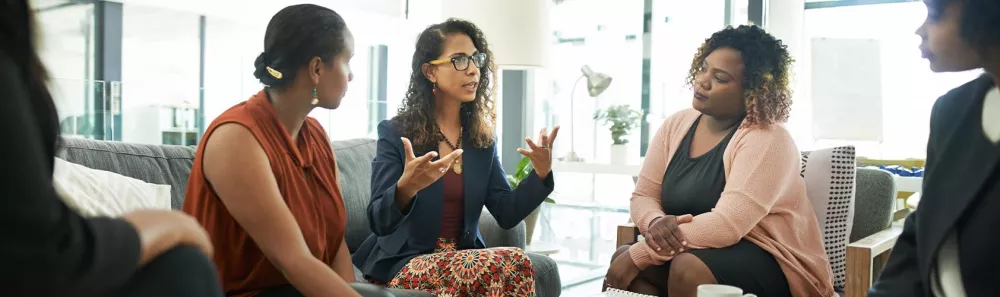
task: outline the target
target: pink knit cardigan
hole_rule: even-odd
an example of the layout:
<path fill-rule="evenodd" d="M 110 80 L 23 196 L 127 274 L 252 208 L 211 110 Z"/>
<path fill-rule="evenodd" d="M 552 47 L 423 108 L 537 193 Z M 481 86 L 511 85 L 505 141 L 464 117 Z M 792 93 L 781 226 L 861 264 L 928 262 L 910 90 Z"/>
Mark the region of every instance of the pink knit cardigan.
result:
<path fill-rule="evenodd" d="M 716 206 L 709 212 L 694 216 L 694 221 L 678 226 L 691 249 L 721 248 L 733 245 L 744 238 L 766 250 L 776 258 L 788 281 L 793 297 L 834 296 L 832 272 L 822 241 L 818 223 L 810 201 L 807 197 L 804 180 L 800 175 L 800 155 L 789 133 L 780 125 L 771 125 L 766 128 L 739 128 L 724 151 L 724 164 L 726 185 Z M 661 183 L 668 164 L 688 130 L 701 113 L 689 108 L 666 119 L 650 143 L 630 205 L 631 217 L 641 232 L 645 233 L 651 221 L 665 215 L 660 201 Z M 636 265 L 641 269 L 654 265 L 661 265 L 673 257 L 658 254 L 641 240 L 630 247 L 629 252 Z"/>

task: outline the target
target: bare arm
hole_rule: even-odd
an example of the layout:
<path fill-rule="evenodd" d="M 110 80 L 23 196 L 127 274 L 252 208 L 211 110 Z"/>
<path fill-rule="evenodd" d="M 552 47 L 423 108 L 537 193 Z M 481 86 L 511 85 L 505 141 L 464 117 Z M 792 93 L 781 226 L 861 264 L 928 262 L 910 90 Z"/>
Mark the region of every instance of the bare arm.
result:
<path fill-rule="evenodd" d="M 356 282 L 353 265 L 349 249 L 347 245 L 346 240 L 341 243 L 336 256 L 334 260 L 333 268 L 336 273 L 340 275 L 343 280 L 349 283 Z"/>
<path fill-rule="evenodd" d="M 205 144 L 204 163 L 205 175 L 234 219 L 244 228 L 275 267 L 280 270 L 292 285 L 306 296 L 360 296 L 332 269 L 311 254 L 298 225 L 281 196 L 266 153 L 247 128 L 237 124 L 226 124 L 217 128 Z"/>

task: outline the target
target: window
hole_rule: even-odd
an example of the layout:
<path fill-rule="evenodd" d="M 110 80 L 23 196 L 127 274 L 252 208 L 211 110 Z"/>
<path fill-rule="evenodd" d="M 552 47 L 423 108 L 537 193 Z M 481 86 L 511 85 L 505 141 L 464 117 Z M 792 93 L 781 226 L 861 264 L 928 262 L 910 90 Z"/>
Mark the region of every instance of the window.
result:
<path fill-rule="evenodd" d="M 812 9 L 805 9 L 804 22 L 805 39 L 802 44 L 808 49 L 801 52 L 795 68 L 795 74 L 800 87 L 796 92 L 792 115 L 788 125 L 801 151 L 824 147 L 846 142 L 857 146 L 859 156 L 890 159 L 925 158 L 930 111 L 937 98 L 949 90 L 980 75 L 981 71 L 936 74 L 929 70 L 927 61 L 921 58 L 918 48 L 921 39 L 913 33 L 923 21 L 926 15 L 926 7 L 920 2 L 901 3 Z M 876 41 L 880 46 L 881 50 L 870 54 L 878 55 L 881 63 L 882 143 L 867 141 L 821 140 L 814 139 L 812 129 L 813 115 L 810 88 L 816 83 L 811 81 L 810 73 L 813 62 L 810 48 L 816 38 L 868 39 Z"/>

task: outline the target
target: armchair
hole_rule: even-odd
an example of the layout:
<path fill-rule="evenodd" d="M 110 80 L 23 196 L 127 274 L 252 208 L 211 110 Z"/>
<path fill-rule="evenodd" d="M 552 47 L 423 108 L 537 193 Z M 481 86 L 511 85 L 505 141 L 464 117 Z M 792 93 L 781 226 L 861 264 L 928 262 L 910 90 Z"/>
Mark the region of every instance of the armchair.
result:
<path fill-rule="evenodd" d="M 893 176 L 884 170 L 855 167 L 854 147 L 847 146 L 802 153 L 803 165 L 802 173 L 806 181 L 808 195 L 813 204 L 824 235 L 824 242 L 834 275 L 834 288 L 841 296 L 854 297 L 867 296 L 867 292 L 878 273 L 884 265 L 890 251 L 901 231 L 901 226 L 891 226 L 892 213 L 896 192 Z M 630 221 L 617 227 L 617 246 L 634 243 L 638 238 L 640 230 Z"/>

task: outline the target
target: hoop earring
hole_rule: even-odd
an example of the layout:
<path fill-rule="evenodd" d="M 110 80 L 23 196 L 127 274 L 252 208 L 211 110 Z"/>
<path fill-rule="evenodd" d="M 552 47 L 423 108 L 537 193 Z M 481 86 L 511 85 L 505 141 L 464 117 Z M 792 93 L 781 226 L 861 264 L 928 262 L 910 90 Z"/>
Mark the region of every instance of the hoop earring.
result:
<path fill-rule="evenodd" d="M 316 91 L 315 87 L 312 91 L 312 95 L 313 97 L 311 101 L 312 106 L 313 105 L 317 105 L 319 102 L 317 89 Z"/>

